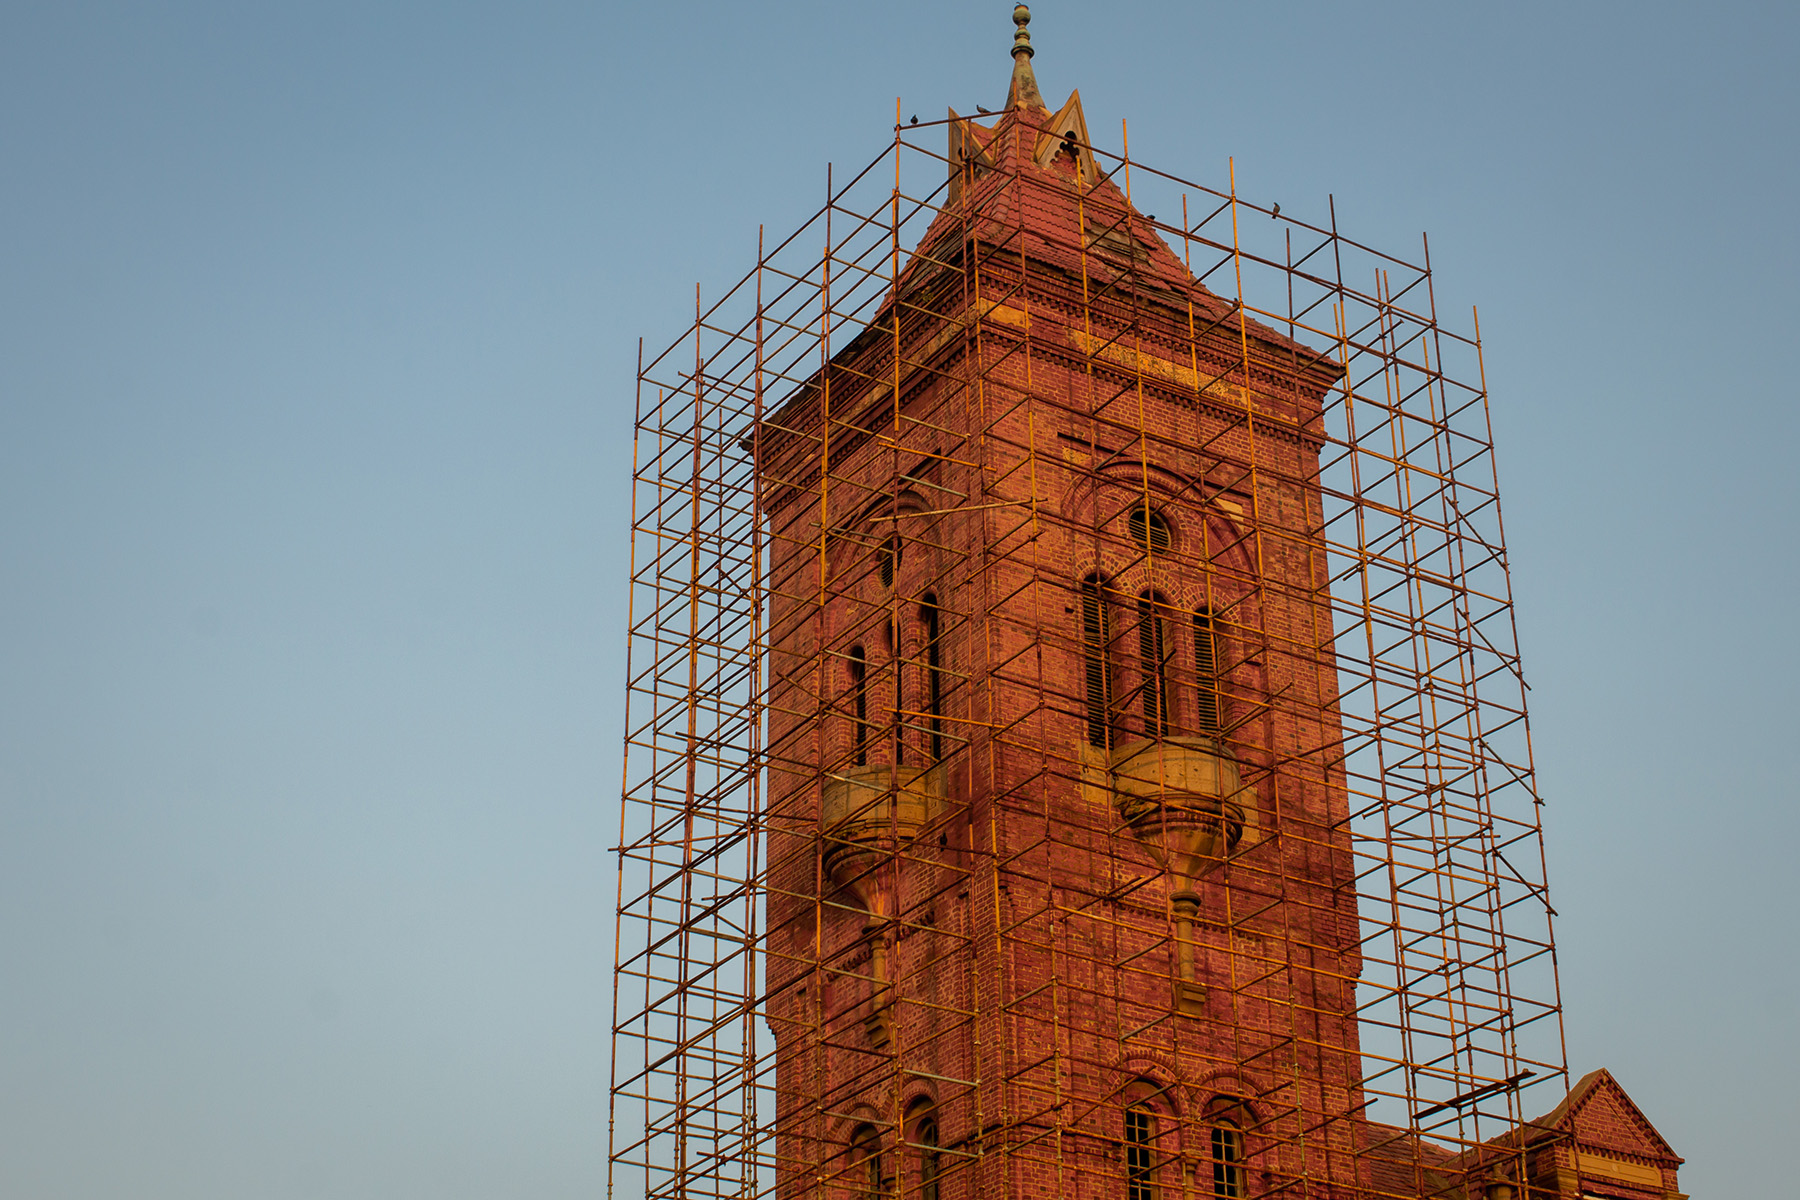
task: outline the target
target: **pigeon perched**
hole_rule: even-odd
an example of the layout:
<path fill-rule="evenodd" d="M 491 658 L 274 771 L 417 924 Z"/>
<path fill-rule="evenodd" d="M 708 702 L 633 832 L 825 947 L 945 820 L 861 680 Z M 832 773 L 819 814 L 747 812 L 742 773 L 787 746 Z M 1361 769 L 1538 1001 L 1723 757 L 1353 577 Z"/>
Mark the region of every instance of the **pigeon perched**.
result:
<path fill-rule="evenodd" d="M 1278 217 L 1280 212 L 1280 204 L 1277 202 L 1272 205 L 1271 218 L 1274 219 Z"/>
<path fill-rule="evenodd" d="M 983 114 L 990 114 L 993 111 L 977 103 L 976 107 L 978 111 Z"/>

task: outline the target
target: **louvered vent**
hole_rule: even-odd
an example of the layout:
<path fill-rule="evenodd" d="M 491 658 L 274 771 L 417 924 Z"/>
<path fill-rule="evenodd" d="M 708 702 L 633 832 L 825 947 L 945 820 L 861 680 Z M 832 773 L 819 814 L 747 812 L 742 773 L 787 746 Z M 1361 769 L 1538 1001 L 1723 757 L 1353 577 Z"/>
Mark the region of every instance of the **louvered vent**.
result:
<path fill-rule="evenodd" d="M 1163 619 L 1154 598 L 1147 595 L 1138 600 L 1141 685 L 1141 694 L 1145 735 L 1154 738 L 1164 737 L 1168 734 L 1169 716 L 1167 642 Z"/>
<path fill-rule="evenodd" d="M 895 537 L 888 540 L 878 551 L 880 580 L 884 587 L 892 587 L 896 571 L 901 555 L 901 545 L 899 537 Z"/>
<path fill-rule="evenodd" d="M 1194 636 L 1198 706 L 1197 725 L 1203 733 L 1217 735 L 1222 727 L 1218 671 L 1218 648 L 1214 617 L 1204 610 L 1194 615 Z"/>
<path fill-rule="evenodd" d="M 1084 660 L 1086 714 L 1089 745 L 1101 748 L 1110 747 L 1110 676 L 1107 660 L 1109 638 L 1107 612 L 1101 586 L 1097 580 L 1090 579 L 1083 582 L 1081 593 L 1081 611 Z"/>
<path fill-rule="evenodd" d="M 1172 546 L 1172 534 L 1167 519 L 1146 504 L 1133 509 L 1128 516 L 1128 528 L 1131 538 L 1140 545 L 1155 553 L 1166 553 Z"/>

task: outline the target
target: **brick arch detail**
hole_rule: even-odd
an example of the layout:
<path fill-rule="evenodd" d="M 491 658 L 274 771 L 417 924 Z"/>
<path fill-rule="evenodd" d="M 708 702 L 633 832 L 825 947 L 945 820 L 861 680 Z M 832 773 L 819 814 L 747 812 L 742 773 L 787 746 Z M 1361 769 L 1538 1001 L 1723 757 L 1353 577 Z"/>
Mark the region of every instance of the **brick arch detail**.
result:
<path fill-rule="evenodd" d="M 1258 574 L 1237 518 L 1219 506 L 1191 495 L 1192 478 L 1150 467 L 1150 502 L 1168 517 L 1176 535 L 1176 556 L 1197 562 L 1203 561 L 1248 579 Z M 1123 519 L 1134 503 L 1145 494 L 1140 464 L 1124 464 L 1134 476 L 1129 483 L 1106 478 L 1105 470 L 1080 482 L 1065 495 L 1060 515 L 1068 523 L 1097 530 Z M 1194 528 L 1195 517 L 1205 524 L 1203 530 Z"/>
<path fill-rule="evenodd" d="M 928 1101 L 932 1109 L 940 1114 L 938 1118 L 940 1126 L 942 1125 L 940 1103 L 936 1084 L 932 1081 L 916 1076 L 909 1076 L 902 1084 L 901 1094 L 903 1098 L 901 1106 L 903 1117 L 923 1101 Z"/>
<path fill-rule="evenodd" d="M 846 1112 L 827 1116 L 826 1137 L 829 1143 L 840 1148 L 847 1148 L 850 1144 L 852 1134 L 859 1128 L 865 1125 L 874 1126 L 885 1139 L 887 1132 L 887 1117 L 867 1102 L 858 1102 Z"/>
<path fill-rule="evenodd" d="M 895 497 L 879 497 L 829 530 L 826 540 L 828 575 L 835 581 L 856 570 L 859 564 L 871 557 L 885 540 L 897 532 L 896 513 L 903 519 L 909 514 L 931 511 L 931 507 L 915 490 L 904 489 Z"/>
<path fill-rule="evenodd" d="M 1187 1105 L 1184 1084 L 1175 1063 L 1169 1057 L 1139 1051 L 1125 1056 L 1117 1069 L 1118 1079 L 1116 1094 L 1122 1095 L 1136 1081 L 1145 1081 L 1157 1088 L 1171 1115 L 1178 1119 L 1182 1118 Z"/>
<path fill-rule="evenodd" d="M 1190 1086 L 1197 1091 L 1205 1091 L 1208 1095 L 1226 1094 L 1244 1097 L 1259 1095 L 1270 1089 L 1270 1082 L 1238 1067 L 1220 1067 L 1200 1074 L 1192 1080 Z"/>

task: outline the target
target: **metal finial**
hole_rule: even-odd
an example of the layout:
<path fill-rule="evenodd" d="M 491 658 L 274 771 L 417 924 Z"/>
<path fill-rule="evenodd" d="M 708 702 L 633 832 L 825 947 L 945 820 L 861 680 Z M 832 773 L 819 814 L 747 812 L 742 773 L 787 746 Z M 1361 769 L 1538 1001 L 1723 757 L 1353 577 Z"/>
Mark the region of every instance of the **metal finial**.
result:
<path fill-rule="evenodd" d="M 1013 21 L 1017 27 L 1012 53 L 1015 57 L 1021 53 L 1030 56 L 1035 54 L 1027 28 L 1030 20 L 1030 12 L 1027 5 L 1021 3 L 1016 5 L 1013 14 Z"/>
<path fill-rule="evenodd" d="M 1031 17 L 1027 5 L 1019 4 L 1014 9 L 1013 18 L 1017 28 L 1012 53 L 1014 64 L 1006 107 L 1009 110 L 1021 108 L 1048 112 L 1038 87 L 1030 61 L 1034 53 L 1026 27 Z"/>

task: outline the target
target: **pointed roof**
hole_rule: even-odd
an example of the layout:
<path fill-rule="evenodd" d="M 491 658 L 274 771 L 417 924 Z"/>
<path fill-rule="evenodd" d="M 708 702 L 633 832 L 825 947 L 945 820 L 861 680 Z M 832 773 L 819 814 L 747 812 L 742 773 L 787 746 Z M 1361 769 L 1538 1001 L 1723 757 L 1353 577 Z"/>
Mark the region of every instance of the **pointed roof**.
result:
<path fill-rule="evenodd" d="M 872 319 L 832 356 L 834 364 L 848 364 L 884 343 L 895 301 L 944 278 L 947 265 L 965 253 L 961 240 L 1004 248 L 1005 258 L 1029 260 L 1032 272 L 1061 273 L 1070 284 L 1099 298 L 1095 304 L 1122 309 L 1143 302 L 1162 306 L 1170 319 L 1218 334 L 1237 351 L 1238 305 L 1206 289 L 1158 232 L 1159 224 L 1134 208 L 1121 185 L 1099 165 L 1091 147 L 1079 92 L 1075 90 L 1055 113 L 1044 104 L 1030 63 L 1034 53 L 1025 27 L 1031 14 L 1023 3 L 1015 8 L 1014 68 L 1007 109 L 984 124 L 951 108 L 948 123 L 948 196 L 902 268 Z M 1252 319 L 1244 321 L 1245 332 L 1262 353 L 1279 351 L 1285 369 L 1308 375 L 1321 389 L 1342 372 L 1335 362 L 1319 351 Z M 801 386 L 779 407 L 784 411 L 813 393 L 811 382 Z"/>
<path fill-rule="evenodd" d="M 1236 305 L 1205 288 L 1158 232 L 1158 223 L 1135 209 L 1118 181 L 1101 167 L 1094 154 L 1078 89 L 1054 113 L 1044 101 L 1033 70 L 1028 7 L 1015 7 L 1014 65 L 1006 109 L 987 125 L 950 109 L 948 128 L 949 200 L 930 225 L 898 283 L 902 295 L 934 258 L 934 245 L 952 237 L 971 236 L 1078 278 L 1085 276 L 1098 290 L 1156 300 L 1180 310 L 1192 304 L 1195 319 L 1208 324 L 1233 315 Z M 1292 351 L 1310 362 L 1318 352 L 1252 320 L 1247 331 L 1259 343 Z M 972 224 L 965 221 L 970 209 L 979 215 Z"/>
<path fill-rule="evenodd" d="M 1078 90 L 1053 113 L 1042 98 L 1032 65 L 1028 7 L 1020 3 L 1014 11 L 1013 69 L 1006 109 L 985 123 L 949 110 L 947 197 L 876 310 L 857 335 L 837 349 L 829 363 L 777 405 L 770 419 L 776 423 L 791 419 L 818 393 L 818 377 L 841 371 L 847 380 L 877 378 L 855 366 L 865 356 L 881 356 L 892 333 L 891 316 L 899 300 L 956 275 L 953 265 L 980 244 L 1014 262 L 1029 261 L 1031 273 L 1060 274 L 1071 288 L 1118 314 L 1142 302 L 1163 307 L 1169 328 L 1184 326 L 1228 343 L 1235 358 L 1239 326 L 1238 305 L 1208 290 L 1156 230 L 1167 227 L 1179 240 L 1180 227 L 1163 226 L 1135 209 L 1120 184 L 1102 168 L 1093 152 Z M 1343 372 L 1334 359 L 1251 318 L 1242 327 L 1260 354 L 1279 360 L 1279 369 L 1308 377 L 1320 391 Z M 1135 354 L 1103 338 L 1070 348 L 1117 361 Z M 941 328 L 912 354 L 929 358 L 931 345 L 945 345 Z M 913 311 L 939 321 L 951 316 L 926 303 Z"/>

